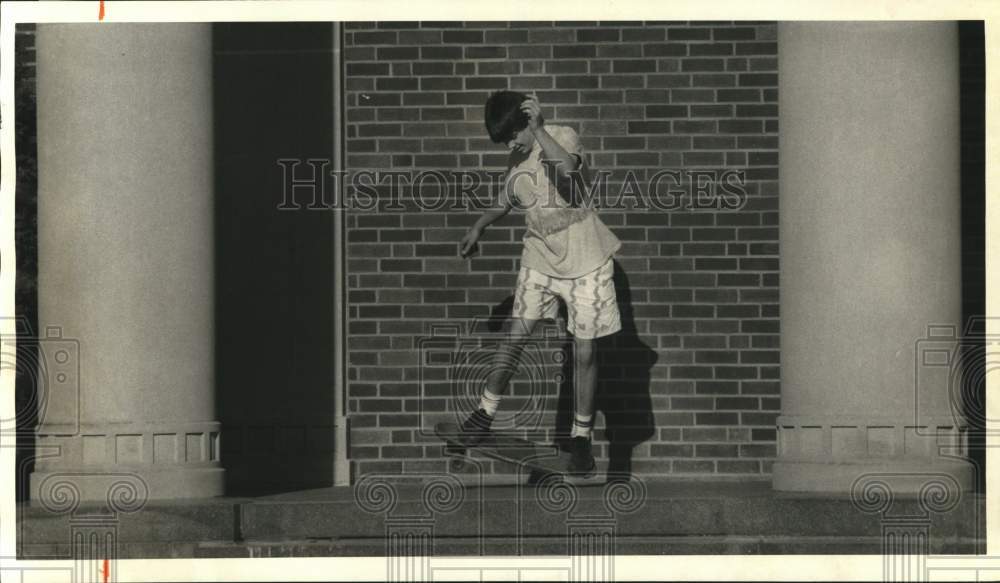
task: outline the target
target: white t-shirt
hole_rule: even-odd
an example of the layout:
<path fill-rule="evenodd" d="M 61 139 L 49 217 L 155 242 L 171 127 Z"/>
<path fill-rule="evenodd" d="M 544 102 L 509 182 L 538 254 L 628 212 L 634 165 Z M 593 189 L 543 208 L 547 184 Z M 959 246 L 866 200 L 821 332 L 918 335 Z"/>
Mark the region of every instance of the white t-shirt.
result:
<path fill-rule="evenodd" d="M 576 278 L 591 272 L 605 263 L 620 248 L 621 243 L 611 230 L 600 220 L 593 208 L 573 208 L 558 191 L 541 159 L 543 151 L 537 140 L 531 153 L 523 159 L 512 152 L 508 165 L 510 186 L 519 206 L 525 209 L 527 230 L 523 239 L 524 244 L 521 265 L 557 278 Z M 545 124 L 544 128 L 570 155 L 576 154 L 583 160 L 583 147 L 576 132 L 571 127 Z"/>

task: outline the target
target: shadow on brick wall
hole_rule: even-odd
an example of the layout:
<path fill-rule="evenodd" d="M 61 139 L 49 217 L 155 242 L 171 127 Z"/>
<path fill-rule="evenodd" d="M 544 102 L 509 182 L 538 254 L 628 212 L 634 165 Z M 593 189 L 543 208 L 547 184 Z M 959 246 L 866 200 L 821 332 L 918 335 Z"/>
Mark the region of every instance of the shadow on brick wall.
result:
<path fill-rule="evenodd" d="M 633 452 L 636 446 L 653 437 L 656 431 L 650 394 L 651 371 L 658 358 L 657 354 L 639 338 L 633 314 L 632 296 L 628 278 L 620 263 L 615 260 L 614 282 L 622 323 L 622 331 L 597 341 L 598 367 L 598 385 L 594 409 L 604 415 L 604 438 L 607 444 L 607 478 L 626 480 L 631 477 Z M 568 379 L 561 388 L 557 417 L 557 432 L 568 435 L 573 418 L 572 366 L 567 366 L 564 378 Z M 594 443 L 599 445 L 601 440 L 597 439 Z"/>
<path fill-rule="evenodd" d="M 630 289 L 627 276 L 620 264 L 616 262 L 614 276 L 616 291 L 622 322 L 622 330 L 617 334 L 599 341 L 598 351 L 600 355 L 599 386 L 597 397 L 597 409 L 603 412 L 607 438 L 609 442 L 609 478 L 614 477 L 627 479 L 631 474 L 631 465 L 633 450 L 637 445 L 653 437 L 656 432 L 650 390 L 651 371 L 658 359 L 657 353 L 648 346 L 639 338 L 634 320 Z"/>

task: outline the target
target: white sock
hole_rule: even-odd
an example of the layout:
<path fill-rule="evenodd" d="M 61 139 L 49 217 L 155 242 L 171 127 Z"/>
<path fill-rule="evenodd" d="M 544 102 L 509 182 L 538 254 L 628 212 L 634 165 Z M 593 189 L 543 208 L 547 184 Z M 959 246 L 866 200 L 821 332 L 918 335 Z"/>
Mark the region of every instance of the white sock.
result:
<path fill-rule="evenodd" d="M 500 395 L 496 395 L 487 389 L 485 389 L 481 397 L 480 406 L 488 415 L 492 417 L 495 416 L 497 410 L 500 403 L 501 397 Z"/>
<path fill-rule="evenodd" d="M 591 432 L 593 425 L 593 415 L 582 415 L 577 413 L 575 414 L 570 437 L 583 437 L 590 438 Z"/>

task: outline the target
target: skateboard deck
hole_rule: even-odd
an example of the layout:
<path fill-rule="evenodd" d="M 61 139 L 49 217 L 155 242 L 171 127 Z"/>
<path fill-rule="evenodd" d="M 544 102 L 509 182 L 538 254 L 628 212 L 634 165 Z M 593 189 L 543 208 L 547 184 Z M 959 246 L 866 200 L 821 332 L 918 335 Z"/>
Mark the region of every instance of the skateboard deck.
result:
<path fill-rule="evenodd" d="M 569 466 L 570 454 L 553 445 L 543 445 L 502 432 L 493 432 L 492 436 L 476 446 L 470 448 L 458 441 L 457 436 L 461 432 L 457 423 L 443 422 L 435 425 L 435 434 L 446 443 L 446 454 L 452 457 L 451 464 L 453 469 L 460 470 L 463 466 L 467 450 L 471 449 L 487 457 L 525 467 L 532 471 L 529 480 L 533 481 L 552 474 L 565 476 Z"/>

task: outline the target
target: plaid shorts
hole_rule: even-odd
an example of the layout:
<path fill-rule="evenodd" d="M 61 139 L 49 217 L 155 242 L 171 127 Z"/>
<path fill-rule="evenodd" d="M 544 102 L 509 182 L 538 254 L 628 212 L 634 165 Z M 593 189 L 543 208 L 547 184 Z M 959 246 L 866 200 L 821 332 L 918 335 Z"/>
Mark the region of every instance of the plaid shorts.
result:
<path fill-rule="evenodd" d="M 606 263 L 596 270 L 577 278 L 569 279 L 552 277 L 522 265 L 518 277 L 513 306 L 513 317 L 534 320 L 556 317 L 558 310 L 557 298 L 561 297 L 566 302 L 568 317 L 568 331 L 577 338 L 592 339 L 612 334 L 622 329 L 613 280 L 613 262 L 610 258 Z"/>

